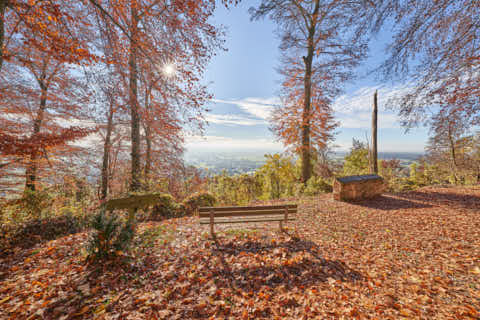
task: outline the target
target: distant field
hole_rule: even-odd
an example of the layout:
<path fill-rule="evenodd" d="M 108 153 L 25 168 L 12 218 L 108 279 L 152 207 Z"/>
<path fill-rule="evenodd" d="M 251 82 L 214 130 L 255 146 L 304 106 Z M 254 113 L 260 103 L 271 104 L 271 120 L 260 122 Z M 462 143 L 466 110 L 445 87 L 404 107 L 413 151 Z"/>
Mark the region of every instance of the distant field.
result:
<path fill-rule="evenodd" d="M 222 152 L 200 153 L 189 153 L 185 156 L 187 164 L 200 168 L 208 169 L 210 173 L 216 174 L 220 173 L 224 170 L 229 174 L 250 173 L 254 171 L 265 163 L 264 153 L 258 151 L 256 152 Z M 379 159 L 387 159 L 385 160 L 397 159 L 401 161 L 401 165 L 406 167 L 423 155 L 421 153 L 397 152 L 399 153 L 387 152 L 379 152 Z M 348 152 L 337 152 L 332 155 L 333 160 L 341 161 Z"/>

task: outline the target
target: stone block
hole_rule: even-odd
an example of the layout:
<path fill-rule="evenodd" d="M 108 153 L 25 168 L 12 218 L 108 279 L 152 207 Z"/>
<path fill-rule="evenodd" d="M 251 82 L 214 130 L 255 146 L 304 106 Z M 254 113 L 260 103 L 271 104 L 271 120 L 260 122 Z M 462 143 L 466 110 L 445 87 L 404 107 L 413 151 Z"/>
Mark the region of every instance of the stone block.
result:
<path fill-rule="evenodd" d="M 358 201 L 375 197 L 382 194 L 385 189 L 384 179 L 377 175 L 358 175 L 356 176 L 349 176 L 336 178 L 333 185 L 333 196 L 335 200 L 346 201 Z"/>

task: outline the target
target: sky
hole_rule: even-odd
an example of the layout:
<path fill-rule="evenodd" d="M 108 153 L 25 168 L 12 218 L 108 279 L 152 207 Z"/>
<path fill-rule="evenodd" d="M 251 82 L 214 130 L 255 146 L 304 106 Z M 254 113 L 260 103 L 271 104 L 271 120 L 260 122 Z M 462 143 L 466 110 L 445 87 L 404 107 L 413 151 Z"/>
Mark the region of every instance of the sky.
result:
<path fill-rule="evenodd" d="M 280 65 L 279 40 L 275 33 L 276 25 L 269 20 L 250 21 L 248 10 L 252 5 L 258 5 L 258 1 L 244 0 L 237 6 L 229 9 L 219 6 L 212 21 L 215 25 L 224 25 L 227 31 L 225 47 L 228 51 L 219 51 L 209 64 L 204 78 L 214 96 L 208 107 L 211 111 L 205 115 L 209 123 L 203 135 L 189 135 L 186 140 L 187 152 L 213 151 L 217 152 L 228 151 L 242 151 L 281 152 L 284 148 L 281 142 L 277 140 L 269 130 L 268 118 L 273 106 L 279 103 L 278 94 L 280 87 L 280 77 L 276 70 Z M 385 83 L 378 79 L 370 71 L 380 64 L 385 57 L 384 49 L 390 37 L 389 30 L 384 30 L 371 43 L 369 57 L 355 71 L 357 77 L 344 85 L 344 93 L 337 98 L 333 105 L 336 119 L 340 124 L 333 144 L 338 151 L 347 151 L 351 146 L 352 138 L 366 140 L 366 136 L 370 134 L 373 93 L 378 90 L 379 113 L 378 118 L 378 152 L 423 152 L 428 136 L 428 130 L 424 128 L 411 129 L 407 134 L 400 125 L 395 111 L 389 109 L 386 103 L 388 97 L 402 90 L 403 83 Z"/>

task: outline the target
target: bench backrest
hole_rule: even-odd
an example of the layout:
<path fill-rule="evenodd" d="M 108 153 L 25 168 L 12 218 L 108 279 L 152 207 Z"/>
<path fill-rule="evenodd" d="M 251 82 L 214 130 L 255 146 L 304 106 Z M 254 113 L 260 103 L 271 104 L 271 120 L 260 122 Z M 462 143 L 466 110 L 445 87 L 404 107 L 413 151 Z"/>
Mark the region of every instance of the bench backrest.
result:
<path fill-rule="evenodd" d="M 209 215 L 213 212 L 214 217 L 227 217 L 250 216 L 254 216 L 277 215 L 284 214 L 287 210 L 289 215 L 297 212 L 297 204 L 289 205 L 260 206 L 227 207 L 199 207 L 199 214 L 200 218 L 206 218 L 211 216 Z"/>

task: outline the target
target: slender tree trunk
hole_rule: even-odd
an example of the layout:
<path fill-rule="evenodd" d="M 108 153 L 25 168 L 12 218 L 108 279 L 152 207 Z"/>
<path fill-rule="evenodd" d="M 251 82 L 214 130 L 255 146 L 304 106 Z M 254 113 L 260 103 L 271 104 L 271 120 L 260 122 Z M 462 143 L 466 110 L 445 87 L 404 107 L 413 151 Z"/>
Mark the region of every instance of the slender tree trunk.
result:
<path fill-rule="evenodd" d="M 146 147 L 145 168 L 144 172 L 147 190 L 151 189 L 150 188 L 150 183 L 151 161 L 151 152 L 152 148 L 151 131 L 150 110 L 149 103 L 149 99 L 148 97 L 149 93 L 147 88 L 145 91 L 145 108 L 146 112 L 145 123 L 145 133 Z"/>
<path fill-rule="evenodd" d="M 457 173 L 457 164 L 456 157 L 455 142 L 451 134 L 450 130 L 449 128 L 448 137 L 450 146 L 451 162 L 452 169 L 454 177 L 454 181 L 456 185 L 457 184 L 459 179 L 458 180 Z"/>
<path fill-rule="evenodd" d="M 108 113 L 106 137 L 105 136 L 102 170 L 101 195 L 101 200 L 106 199 L 108 195 L 109 175 L 110 149 L 111 151 L 111 135 L 113 128 L 113 116 L 114 112 L 113 103 L 113 99 L 110 97 L 109 113 Z"/>
<path fill-rule="evenodd" d="M 145 167 L 145 178 L 147 182 L 147 188 L 149 188 L 150 182 L 151 162 L 151 152 L 152 148 L 151 133 L 151 127 L 149 123 L 147 123 L 146 130 L 146 157 L 145 162 L 146 160 Z"/>
<path fill-rule="evenodd" d="M 38 151 L 33 151 L 30 155 L 30 159 L 26 169 L 26 180 L 25 189 L 28 190 L 35 191 L 35 187 L 37 172 L 37 163 L 36 163 L 38 155 Z M 47 95 L 47 89 L 45 85 L 41 83 L 40 86 L 42 91 L 41 95 L 39 108 L 36 119 L 34 120 L 32 136 L 33 138 L 39 134 L 43 120 L 46 107 Z"/>
<path fill-rule="evenodd" d="M 141 168 L 140 165 L 140 119 L 138 107 L 137 90 L 138 92 L 137 83 L 138 79 L 137 60 L 137 46 L 136 41 L 138 38 L 138 12 L 136 0 L 131 0 L 131 39 L 130 44 L 129 67 L 130 106 L 131 108 L 131 181 L 130 190 L 135 191 L 139 190 L 141 186 L 140 181 Z"/>
<path fill-rule="evenodd" d="M 5 26 L 4 20 L 5 18 L 5 13 L 7 6 L 7 4 L 8 0 L 0 0 L 0 70 L 1 70 L 3 63 L 4 46 Z"/>
<path fill-rule="evenodd" d="M 378 174 L 378 162 L 377 141 L 377 120 L 378 112 L 377 95 L 377 91 L 375 91 L 374 96 L 374 102 L 372 118 L 372 163 L 371 172 L 375 174 Z"/>
<path fill-rule="evenodd" d="M 480 166 L 477 166 L 477 184 L 480 184 Z"/>

